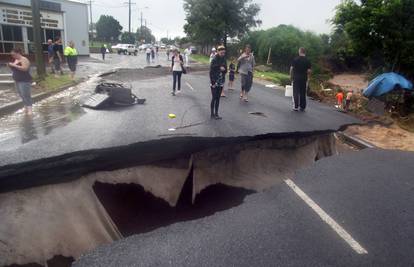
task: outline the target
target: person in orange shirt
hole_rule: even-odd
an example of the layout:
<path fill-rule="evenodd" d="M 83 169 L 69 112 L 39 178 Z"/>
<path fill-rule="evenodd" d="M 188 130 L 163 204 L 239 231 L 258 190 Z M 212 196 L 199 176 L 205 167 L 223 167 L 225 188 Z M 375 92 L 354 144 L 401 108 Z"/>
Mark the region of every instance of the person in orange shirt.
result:
<path fill-rule="evenodd" d="M 339 88 L 336 95 L 337 104 L 336 105 L 337 108 L 341 108 L 341 109 L 343 108 L 344 92 L 342 91 L 343 90 Z"/>
<path fill-rule="evenodd" d="M 337 104 L 337 108 L 343 109 L 341 108 L 343 108 L 343 104 L 344 94 L 342 91 L 343 90 L 339 90 L 337 94 L 336 93 Z"/>

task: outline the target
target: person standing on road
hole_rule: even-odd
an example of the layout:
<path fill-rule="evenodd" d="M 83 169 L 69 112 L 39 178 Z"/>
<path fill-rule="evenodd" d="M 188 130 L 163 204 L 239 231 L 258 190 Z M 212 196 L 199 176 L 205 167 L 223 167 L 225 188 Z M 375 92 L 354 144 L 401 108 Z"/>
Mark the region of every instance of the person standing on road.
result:
<path fill-rule="evenodd" d="M 170 49 L 168 48 L 166 49 L 167 61 L 171 60 L 170 59 Z"/>
<path fill-rule="evenodd" d="M 75 47 L 75 45 L 73 41 L 70 41 L 68 46 L 66 47 L 64 51 L 64 55 L 66 58 L 68 65 L 69 68 L 71 72 L 71 78 L 73 81 L 76 72 L 76 68 L 78 59 L 78 53 Z"/>
<path fill-rule="evenodd" d="M 15 48 L 11 51 L 11 55 L 14 61 L 12 63 L 8 63 L 9 68 L 11 69 L 13 78 L 15 82 L 17 91 L 21 98 L 24 104 L 25 114 L 30 115 L 32 114 L 32 104 L 31 91 L 32 77 L 30 73 L 30 62 L 27 58 L 22 55 L 22 50 L 19 48 Z"/>
<path fill-rule="evenodd" d="M 210 56 L 210 65 L 212 61 L 213 60 L 217 53 L 216 47 L 215 49 L 213 46 Z"/>
<path fill-rule="evenodd" d="M 62 75 L 63 75 L 63 71 L 61 66 L 63 63 L 63 48 L 62 43 L 60 38 L 57 38 L 53 46 L 53 62 L 55 74 L 58 72 Z"/>
<path fill-rule="evenodd" d="M 105 60 L 106 51 L 107 49 L 103 43 L 100 49 L 100 51 L 102 56 L 102 60 Z"/>
<path fill-rule="evenodd" d="M 229 80 L 228 89 L 230 90 L 234 90 L 234 85 L 235 75 L 236 67 L 234 63 L 234 61 L 232 61 L 229 66 Z"/>
<path fill-rule="evenodd" d="M 155 61 L 155 50 L 153 46 L 151 49 L 151 60 L 153 64 Z"/>
<path fill-rule="evenodd" d="M 190 57 L 191 53 L 192 53 L 190 48 L 188 48 L 190 47 L 186 48 L 184 52 L 185 66 L 187 68 L 189 67 Z"/>
<path fill-rule="evenodd" d="M 151 48 L 149 47 L 147 47 L 146 52 L 146 59 L 148 66 L 151 62 Z"/>
<path fill-rule="evenodd" d="M 246 45 L 243 54 L 239 57 L 238 62 L 238 67 L 237 71 L 240 73 L 241 83 L 241 92 L 240 99 L 242 99 L 246 102 L 248 102 L 248 95 L 252 87 L 253 83 L 253 74 L 255 66 L 255 58 L 251 50 L 251 49 L 250 45 Z"/>
<path fill-rule="evenodd" d="M 48 51 L 48 63 L 50 67 L 52 75 L 53 74 L 55 74 L 55 71 L 53 65 L 53 60 L 54 52 L 53 47 L 54 45 L 52 39 L 48 39 L 47 43 L 48 45 L 47 49 Z"/>
<path fill-rule="evenodd" d="M 225 56 L 226 51 L 224 46 L 220 46 L 218 49 L 218 52 L 212 60 L 210 67 L 210 84 L 212 96 L 211 105 L 211 119 L 221 120 L 222 119 L 218 114 L 221 96 L 222 92 L 225 82 L 225 78 L 227 71 L 227 62 Z"/>
<path fill-rule="evenodd" d="M 302 46 L 299 50 L 299 56 L 294 59 L 291 66 L 290 71 L 291 80 L 293 83 L 293 91 L 294 105 L 293 110 L 298 111 L 300 106 L 300 111 L 305 111 L 306 107 L 307 83 L 310 77 L 311 73 L 311 63 L 306 56 L 306 50 Z"/>
<path fill-rule="evenodd" d="M 176 94 L 176 88 L 177 90 L 178 88 L 177 93 L 181 93 L 181 79 L 183 72 L 183 65 L 184 63 L 182 55 L 181 56 L 179 52 L 176 48 L 173 52 L 173 54 L 171 62 L 171 70 L 173 74 L 173 88 L 172 95 L 175 96 Z"/>

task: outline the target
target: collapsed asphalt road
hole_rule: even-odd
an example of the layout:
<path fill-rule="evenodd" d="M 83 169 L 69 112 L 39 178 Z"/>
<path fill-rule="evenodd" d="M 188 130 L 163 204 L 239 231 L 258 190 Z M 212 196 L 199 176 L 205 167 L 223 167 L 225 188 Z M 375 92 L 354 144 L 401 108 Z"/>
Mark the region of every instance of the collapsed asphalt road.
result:
<path fill-rule="evenodd" d="M 158 69 L 118 72 L 109 77 L 113 80 L 121 79 L 131 83 L 133 91 L 138 97 L 147 99 L 146 104 L 124 108 L 99 111 L 82 109 L 84 113 L 75 119 L 36 139 L 0 152 L 0 185 L 2 204 L 0 211 L 3 216 L 1 235 L 7 242 L 1 244 L 5 262 L 18 263 L 43 262 L 57 255 L 78 257 L 82 253 L 103 244 L 122 238 L 122 229 L 110 215 L 107 207 L 102 205 L 94 189 L 100 183 L 116 184 L 121 183 L 141 185 L 140 189 L 166 201 L 172 207 L 178 203 L 188 175 L 194 173 L 196 177 L 190 191 L 193 199 L 204 189 L 219 182 L 232 186 L 260 191 L 280 182 L 282 177 L 291 177 L 292 171 L 311 164 L 320 157 L 335 155 L 335 147 L 330 138 L 332 133 L 350 124 L 359 123 L 356 119 L 335 111 L 329 107 L 312 101 L 306 114 L 291 112 L 291 99 L 283 97 L 283 92 L 256 84 L 249 103 L 240 102 L 237 91 L 228 93 L 221 106 L 222 121 L 211 121 L 209 117 L 210 90 L 207 71 L 193 72 L 183 78 L 183 92 L 176 97 L 170 96 L 171 78 L 161 67 L 161 75 L 153 75 Z M 25 239 L 27 231 L 32 232 L 33 240 L 42 240 L 29 248 Z M 211 165 L 222 172 L 214 174 L 210 169 Z M 252 175 L 257 169 L 264 176 Z M 170 113 L 177 114 L 175 119 L 168 118 Z M 145 229 L 157 228 L 152 224 Z M 39 247 L 44 242 L 50 246 Z M 42 210 L 36 207 L 41 202 Z M 144 75 L 149 70 L 152 75 Z M 177 165 L 177 160 L 184 162 Z M 279 177 L 272 177 L 277 172 Z"/>
<path fill-rule="evenodd" d="M 414 180 L 412 174 L 412 164 L 414 160 L 414 153 L 372 149 L 324 159 L 310 167 L 299 171 L 293 181 L 296 185 L 300 189 L 345 230 L 366 252 L 359 253 L 349 240 L 344 239 L 287 185 L 278 186 L 266 192 L 248 196 L 241 206 L 195 221 L 178 223 L 146 234 L 133 236 L 109 245 L 103 246 L 81 257 L 73 266 L 77 267 L 108 266 L 412 266 L 414 262 L 414 211 L 412 207 L 414 203 Z"/>
<path fill-rule="evenodd" d="M 209 116 L 210 91 L 207 72 L 197 72 L 185 76 L 183 80 L 183 93 L 175 97 L 170 96 L 171 80 L 169 76 L 134 81 L 130 80 L 134 92 L 138 97 L 147 99 L 146 104 L 118 109 L 100 111 L 86 110 L 84 115 L 62 127 L 54 129 L 52 133 L 7 151 L 0 151 L 0 184 L 3 191 L 43 184 L 41 177 L 36 175 L 36 170 L 51 183 L 50 173 L 57 177 L 55 182 L 62 182 L 65 176 L 77 176 L 105 168 L 117 168 L 118 163 L 133 160 L 135 165 L 166 159 L 166 154 L 179 156 L 194 151 L 221 144 L 243 142 L 249 140 L 280 136 L 296 136 L 334 132 L 349 124 L 360 123 L 356 119 L 335 111 L 331 107 L 310 101 L 308 110 L 304 113 L 291 112 L 291 99 L 283 96 L 284 92 L 256 84 L 249 103 L 240 102 L 238 92 L 229 92 L 227 98 L 223 99 L 221 106 L 222 121 L 210 121 Z M 123 157 L 111 158 L 124 146 L 130 151 Z M 170 112 L 176 114 L 176 119 L 169 119 Z M 260 112 L 263 116 L 249 114 L 252 112 Z M 99 157 L 104 154 L 104 159 Z M 146 70 L 135 70 L 139 72 Z"/>

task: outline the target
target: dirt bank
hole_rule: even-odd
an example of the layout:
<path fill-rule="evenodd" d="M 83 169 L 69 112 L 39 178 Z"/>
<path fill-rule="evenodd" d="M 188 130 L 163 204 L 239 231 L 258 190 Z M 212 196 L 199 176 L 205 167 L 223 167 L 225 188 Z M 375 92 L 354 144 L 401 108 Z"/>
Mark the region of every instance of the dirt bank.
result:
<path fill-rule="evenodd" d="M 386 149 L 394 149 L 408 151 L 414 151 L 414 133 L 404 130 L 399 127 L 395 124 L 389 126 L 385 126 L 377 124 L 370 124 L 363 126 L 352 126 L 348 128 L 345 132 L 348 134 L 356 136 L 373 144 L 381 148 Z"/>

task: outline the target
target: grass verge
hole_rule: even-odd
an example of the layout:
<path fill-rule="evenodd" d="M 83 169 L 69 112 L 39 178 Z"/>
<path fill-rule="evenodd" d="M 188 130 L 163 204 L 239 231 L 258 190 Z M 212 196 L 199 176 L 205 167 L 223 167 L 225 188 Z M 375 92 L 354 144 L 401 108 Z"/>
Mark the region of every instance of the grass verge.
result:
<path fill-rule="evenodd" d="M 255 74 L 255 77 L 263 79 L 274 83 L 283 86 L 285 86 L 291 83 L 290 80 L 290 76 L 287 74 L 282 73 L 273 71 L 265 71 L 267 72 L 262 71 L 258 71 L 256 70 L 254 76 Z"/>
<path fill-rule="evenodd" d="M 53 91 L 65 86 L 69 86 L 76 83 L 76 81 L 72 80 L 68 74 L 63 75 L 55 77 L 55 75 L 47 75 L 45 79 L 43 80 L 39 80 L 35 78 L 37 85 L 46 91 Z"/>
<path fill-rule="evenodd" d="M 191 59 L 197 62 L 204 64 L 210 64 L 210 58 L 208 56 L 197 54 L 193 54 L 192 56 L 191 54 Z"/>

